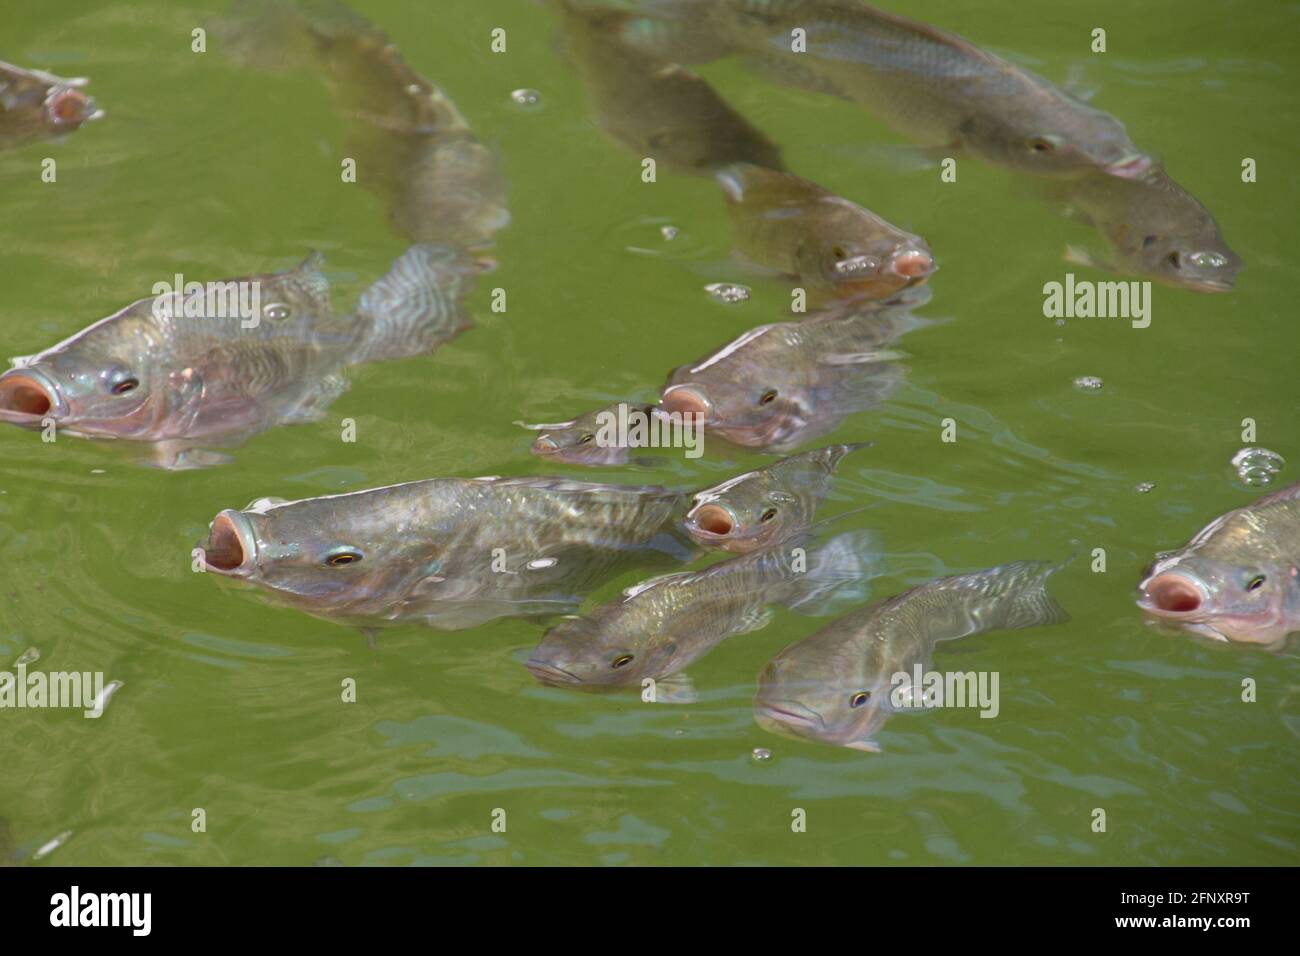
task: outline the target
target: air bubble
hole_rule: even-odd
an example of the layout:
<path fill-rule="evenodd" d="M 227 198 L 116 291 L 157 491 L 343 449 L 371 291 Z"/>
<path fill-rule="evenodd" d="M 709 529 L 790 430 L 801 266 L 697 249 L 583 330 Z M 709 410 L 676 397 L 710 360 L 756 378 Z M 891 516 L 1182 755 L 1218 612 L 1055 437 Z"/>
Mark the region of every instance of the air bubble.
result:
<path fill-rule="evenodd" d="M 749 300 L 752 291 L 746 286 L 734 283 L 713 283 L 705 287 L 705 291 L 712 297 L 718 301 L 730 304 Z"/>
<path fill-rule="evenodd" d="M 1269 484 L 1285 464 L 1284 458 L 1279 454 L 1269 449 L 1257 446 L 1247 446 L 1238 451 L 1230 461 L 1237 474 L 1246 484 L 1257 487 Z"/>
<path fill-rule="evenodd" d="M 528 109 L 536 108 L 541 105 L 541 95 L 539 91 L 527 88 L 521 88 L 511 92 L 510 97 L 511 101 L 517 106 Z"/>
<path fill-rule="evenodd" d="M 757 747 L 752 750 L 751 755 L 755 761 L 766 761 L 771 759 L 772 755 L 771 751 L 769 749 L 761 747 Z"/>
<path fill-rule="evenodd" d="M 1153 482 L 1141 482 L 1136 486 L 1135 490 L 1139 493 L 1145 494 L 1153 490 L 1157 485 Z"/>
<path fill-rule="evenodd" d="M 1101 378 L 1094 376 L 1082 376 L 1074 379 L 1073 384 L 1075 388 L 1093 391 L 1101 389 L 1104 383 Z"/>

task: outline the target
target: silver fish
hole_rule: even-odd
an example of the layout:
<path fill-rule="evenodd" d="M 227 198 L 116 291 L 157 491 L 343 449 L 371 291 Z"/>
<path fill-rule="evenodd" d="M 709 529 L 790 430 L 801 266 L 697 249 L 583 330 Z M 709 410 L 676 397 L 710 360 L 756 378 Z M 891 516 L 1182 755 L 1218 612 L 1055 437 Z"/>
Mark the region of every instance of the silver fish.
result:
<path fill-rule="evenodd" d="M 1061 622 L 1069 618 L 1046 590 L 1045 582 L 1061 565 L 1028 560 L 973 573 L 938 579 L 847 615 L 778 653 L 760 672 L 754 707 L 755 719 L 765 730 L 878 753 L 876 734 L 889 717 L 908 704 L 895 699 L 895 692 L 903 689 L 896 676 L 912 674 L 917 664 L 927 670 L 936 643 L 993 630 L 1010 630 Z"/>
<path fill-rule="evenodd" d="M 1300 631 L 1300 482 L 1262 497 L 1251 504 L 1226 513 L 1207 525 L 1181 550 L 1161 554 L 1140 582 L 1139 608 L 1155 619 L 1213 639 L 1281 648 L 1289 634 Z"/>
<path fill-rule="evenodd" d="M 27 70 L 0 60 L 0 149 L 53 138 L 75 130 L 85 123 L 101 118 L 105 114 L 83 90 L 89 81 L 84 78 L 63 78 L 37 70 Z"/>
<path fill-rule="evenodd" d="M 478 266 L 454 250 L 427 245 L 410 247 L 395 263 L 389 274 L 362 293 L 354 313 L 334 315 L 319 253 L 289 272 L 224 280 L 182 293 L 156 295 L 139 300 L 40 353 L 13 359 L 14 367 L 0 376 L 0 420 L 33 428 L 55 427 L 60 434 L 139 441 L 161 467 L 186 469 L 222 459 L 198 446 L 231 443 L 275 425 L 316 420 L 349 385 L 342 373 L 350 365 L 426 353 L 470 326 L 459 302 Z"/>
<path fill-rule="evenodd" d="M 771 545 L 808 528 L 812 523 L 817 508 L 829 492 L 833 475 L 845 456 L 872 443 L 834 445 L 786 458 L 768 467 L 745 473 L 697 493 L 685 523 L 687 533 L 701 546 L 740 553 L 745 553 Z"/>
<path fill-rule="evenodd" d="M 242 510 L 222 510 L 213 521 L 203 549 L 206 571 L 255 586 L 267 597 L 319 617 L 367 628 L 410 621 L 442 629 L 469 628 L 499 617 L 532 617 L 573 612 L 583 596 L 610 576 L 635 566 L 685 560 L 694 550 L 677 528 L 686 495 L 659 487 L 599 484 L 552 478 L 438 478 L 343 494 L 292 501 L 262 499 Z"/>
<path fill-rule="evenodd" d="M 680 572 L 648 580 L 583 616 L 564 622 L 549 630 L 526 664 L 536 680 L 556 686 L 595 690 L 637 685 L 647 678 L 657 681 L 656 701 L 681 702 L 694 696 L 686 679 L 679 672 L 728 637 L 759 630 L 770 621 L 773 605 L 815 609 L 843 586 L 868 578 L 872 567 L 868 537 L 848 531 L 819 545 L 812 535 L 794 537 L 770 547 L 726 560 L 701 571 Z"/>

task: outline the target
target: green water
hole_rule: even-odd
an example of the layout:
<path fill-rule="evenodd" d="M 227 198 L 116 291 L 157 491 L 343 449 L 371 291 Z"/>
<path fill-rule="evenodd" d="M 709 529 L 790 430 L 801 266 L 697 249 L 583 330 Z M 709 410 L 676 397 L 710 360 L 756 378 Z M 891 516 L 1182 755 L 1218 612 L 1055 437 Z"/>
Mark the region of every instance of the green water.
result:
<path fill-rule="evenodd" d="M 1103 1 L 1072 13 L 1007 2 L 892 4 L 1011 55 L 1059 83 L 1074 77 L 1213 212 L 1246 266 L 1235 293 L 1213 297 L 1157 286 L 1150 329 L 1108 319 L 1055 324 L 1042 316 L 1042 284 L 1064 278 L 1063 245 L 1090 240 L 997 170 L 963 162 L 956 184 L 863 148 L 899 139 L 852 105 L 767 83 L 727 60 L 700 68 L 729 101 L 783 146 L 790 168 L 926 237 L 941 261 L 926 327 L 905 337 L 909 382 L 883 407 L 851 417 L 829 440 L 876 439 L 876 448 L 846 461 L 826 514 L 869 505 L 847 523 L 874 529 L 887 556 L 876 598 L 935 574 L 1105 548 L 1105 574 L 1078 560 L 1053 585 L 1074 620 L 1063 626 L 974 637 L 940 648 L 935 667 L 1000 673 L 1000 716 L 953 709 L 889 722 L 879 756 L 772 737 L 751 721 L 754 675 L 770 656 L 823 623 L 782 610 L 767 629 L 727 642 L 690 669 L 703 700 L 674 707 L 538 687 L 522 666 L 541 629 L 516 620 L 451 634 L 409 626 L 384 631 L 373 651 L 355 631 L 261 603 L 190 570 L 189 553 L 216 512 L 265 495 L 298 498 L 433 476 L 554 473 L 700 487 L 768 460 L 718 454 L 638 472 L 540 466 L 513 420 L 554 421 L 622 396 L 650 396 L 669 370 L 788 310 L 788 284 L 755 277 L 729 262 L 730 229 L 712 183 L 665 173 L 644 185 L 638 161 L 592 126 L 580 84 L 556 53 L 554 16 L 534 3 L 388 0 L 356 8 L 390 33 L 414 68 L 444 88 L 504 164 L 513 218 L 494 250 L 500 266 L 470 299 L 479 326 L 432 356 L 359 369 L 325 421 L 257 435 L 224 467 L 175 474 L 138 467 L 116 447 L 0 427 L 0 670 L 34 646 L 44 670 L 100 671 L 123 684 L 99 721 L 72 711 L 0 711 L 0 804 L 21 860 L 69 830 L 45 864 L 736 864 L 1288 864 L 1297 861 L 1300 671 L 1295 656 L 1215 644 L 1146 627 L 1131 600 L 1144 563 L 1255 494 L 1229 468 L 1246 417 L 1258 422 L 1258 442 L 1292 459 L 1278 480 L 1295 481 L 1300 464 L 1295 377 L 1297 4 Z M 107 116 L 63 142 L 0 153 L 0 345 L 5 356 L 33 353 L 115 310 L 176 273 L 208 279 L 289 267 L 312 247 L 325 251 L 338 304 L 348 303 L 403 250 L 376 196 L 338 177 L 345 126 L 316 76 L 242 73 L 216 51 L 190 53 L 190 32 L 223 6 L 68 1 L 7 9 L 1 59 L 89 77 Z M 726 279 L 753 285 L 753 299 L 730 307 L 707 299 L 701 286 Z M 543 107 L 523 111 L 508 98 L 520 86 L 541 91 Z M 1107 28 L 1110 53 L 1088 52 L 1093 27 Z M 507 29 L 508 53 L 488 51 L 492 28 Z M 508 290 L 505 314 L 488 309 L 491 286 Z M 1240 182 L 1242 157 L 1258 161 L 1259 182 Z M 58 159 L 57 183 L 40 182 L 43 157 Z M 940 419 L 956 420 L 958 441 L 940 442 Z M 341 419 L 356 419 L 358 442 L 340 441 Z M 1105 380 L 1096 393 L 1071 386 L 1081 374 Z M 1257 703 L 1240 701 L 1243 678 L 1257 682 Z M 791 832 L 793 809 L 806 810 L 807 832 Z M 638 579 L 631 574 L 596 595 L 606 599 Z M 340 701 L 344 679 L 356 680 L 357 702 Z M 658 224 L 674 223 L 682 236 L 665 245 Z M 1106 833 L 1092 832 L 1093 809 L 1106 810 Z M 191 830 L 194 809 L 206 811 L 206 833 Z"/>

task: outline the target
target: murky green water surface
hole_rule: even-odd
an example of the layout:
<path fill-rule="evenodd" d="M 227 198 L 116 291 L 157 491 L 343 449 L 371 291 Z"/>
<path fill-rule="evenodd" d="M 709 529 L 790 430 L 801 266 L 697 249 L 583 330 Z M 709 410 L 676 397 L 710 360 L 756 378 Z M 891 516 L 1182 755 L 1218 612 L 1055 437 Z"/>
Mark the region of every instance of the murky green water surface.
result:
<path fill-rule="evenodd" d="M 44 861 L 65 864 L 413 864 L 949 864 L 1283 864 L 1296 862 L 1300 669 L 1293 655 L 1211 644 L 1145 627 L 1131 599 L 1140 570 L 1156 550 L 1178 546 L 1206 521 L 1256 495 L 1229 468 L 1246 416 L 1258 422 L 1259 442 L 1292 459 L 1278 480 L 1300 478 L 1295 377 L 1297 4 L 1101 1 L 1079 11 L 945 0 L 906 10 L 1088 90 L 1212 210 L 1247 266 L 1231 296 L 1155 288 L 1152 325 L 1043 318 L 1041 286 L 1064 276 L 1063 246 L 1091 239 L 997 170 L 965 162 L 955 185 L 864 148 L 900 140 L 852 105 L 767 83 L 727 60 L 700 68 L 728 100 L 783 146 L 790 168 L 926 237 L 941 260 L 926 327 L 907 336 L 909 383 L 883 407 L 851 417 L 831 438 L 877 440 L 877 448 L 846 461 L 827 514 L 869 504 L 847 523 L 875 529 L 888 556 L 876 598 L 936 574 L 1104 547 L 1105 574 L 1078 560 L 1053 585 L 1074 620 L 1060 627 L 977 636 L 939 648 L 936 667 L 1001 673 L 1001 715 L 954 709 L 890 721 L 878 756 L 770 737 L 750 719 L 754 676 L 769 656 L 822 623 L 782 610 L 768 629 L 727 642 L 691 669 L 703 700 L 677 708 L 538 687 L 521 665 L 541 630 L 520 620 L 449 634 L 411 626 L 387 630 L 372 651 L 355 631 L 257 602 L 189 569 L 189 553 L 215 512 L 265 495 L 298 498 L 434 476 L 545 473 L 513 420 L 554 421 L 623 395 L 650 396 L 668 370 L 788 311 L 788 284 L 752 277 L 728 260 L 731 230 L 712 182 L 666 174 L 644 185 L 638 161 L 592 126 L 580 84 L 556 53 L 554 15 L 533 3 L 390 0 L 356 7 L 391 34 L 413 66 L 448 91 L 479 136 L 503 157 L 513 218 L 494 251 L 500 267 L 470 301 L 479 326 L 432 356 L 361 368 L 324 422 L 260 434 L 225 467 L 176 474 L 138 467 L 112 446 L 0 428 L 0 668 L 35 646 L 43 669 L 100 671 L 124 684 L 98 722 L 71 711 L 0 711 L 0 806 L 22 860 L 64 830 L 72 835 Z M 0 58 L 89 77 L 108 117 L 61 142 L 0 154 L 0 348 L 25 355 L 63 338 L 172 277 L 217 278 L 291 266 L 311 247 L 325 251 L 338 305 L 347 304 L 402 251 L 377 198 L 338 176 L 345 129 L 317 76 L 244 73 L 216 51 L 190 53 L 189 32 L 223 9 L 144 0 L 127 5 L 73 1 L 7 9 Z M 714 454 L 638 472 L 568 469 L 571 475 L 700 487 L 766 460 Z M 713 303 L 701 287 L 729 279 L 754 285 L 750 302 Z M 508 96 L 522 86 L 541 91 L 542 108 L 522 111 Z M 1092 27 L 1107 28 L 1110 53 L 1088 52 Z M 490 286 L 508 290 L 508 312 L 488 310 Z M 508 53 L 489 53 L 491 28 L 507 29 Z M 1259 183 L 1240 182 L 1242 157 L 1258 160 Z M 58 183 L 40 182 L 43 157 L 58 159 Z M 359 423 L 356 444 L 339 440 L 343 417 Z M 940 442 L 942 418 L 957 420 L 958 441 Z M 356 679 L 358 702 L 340 702 L 343 679 Z M 1083 374 L 1103 379 L 1099 392 L 1071 386 Z M 791 832 L 793 809 L 807 811 L 807 833 Z M 1107 811 L 1107 833 L 1091 831 L 1094 807 Z M 207 833 L 191 832 L 193 809 L 206 810 Z M 1246 677 L 1257 682 L 1258 702 L 1240 701 Z M 506 833 L 491 831 L 493 809 L 506 810 Z M 660 223 L 682 231 L 665 245 Z"/>

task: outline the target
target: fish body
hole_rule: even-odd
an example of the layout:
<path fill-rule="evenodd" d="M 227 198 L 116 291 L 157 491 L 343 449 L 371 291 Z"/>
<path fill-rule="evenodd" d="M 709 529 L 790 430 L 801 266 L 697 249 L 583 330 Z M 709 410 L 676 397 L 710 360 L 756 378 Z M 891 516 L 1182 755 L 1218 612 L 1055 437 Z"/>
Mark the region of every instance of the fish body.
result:
<path fill-rule="evenodd" d="M 0 149 L 53 138 L 75 130 L 85 123 L 103 117 L 103 112 L 83 90 L 88 81 L 83 78 L 64 78 L 40 71 L 24 69 L 0 60 Z"/>
<path fill-rule="evenodd" d="M 811 526 L 817 508 L 829 492 L 836 469 L 845 456 L 866 445 L 839 444 L 788 457 L 770 466 L 743 474 L 697 493 L 685 521 L 687 533 L 701 546 L 739 553 L 746 553 L 774 544 Z"/>
<path fill-rule="evenodd" d="M 1071 181 L 1063 189 L 1067 208 L 1078 218 L 1097 228 L 1112 250 L 1109 261 L 1090 261 L 1086 263 L 1124 273 L 1149 277 L 1174 285 L 1204 292 L 1230 292 L 1243 263 L 1238 255 L 1228 246 L 1212 214 L 1199 201 L 1169 177 L 1163 169 L 1156 169 L 1146 176 L 1129 180 L 1094 174 Z"/>
<path fill-rule="evenodd" d="M 884 299 L 907 287 L 926 280 L 935 269 L 933 256 L 925 240 L 895 226 L 873 212 L 792 174 L 741 164 L 728 167 L 717 174 L 735 228 L 737 249 L 751 261 L 799 278 L 816 289 L 842 299 Z"/>
<path fill-rule="evenodd" d="M 703 570 L 676 573 L 648 580 L 583 616 L 563 622 L 550 630 L 528 660 L 529 671 L 542 683 L 588 690 L 637 685 L 647 678 L 658 681 L 674 675 L 727 638 L 763 628 L 771 617 L 771 605 L 807 606 L 830 597 L 838 587 L 866 577 L 870 563 L 865 536 L 845 532 L 819 546 L 809 537 L 798 537 L 715 564 Z"/>
<path fill-rule="evenodd" d="M 214 518 L 204 550 L 206 570 L 256 586 L 272 600 L 323 618 L 368 627 L 412 621 L 443 629 L 467 628 L 504 616 L 538 616 L 572 612 L 584 594 L 610 576 L 634 566 L 683 560 L 693 552 L 688 540 L 675 530 L 686 495 L 655 486 L 625 486 L 542 478 L 438 478 L 375 489 L 290 502 L 266 498 L 242 510 L 224 510 Z"/>
<path fill-rule="evenodd" d="M 693 52 L 702 60 L 732 52 L 749 53 L 766 71 L 791 84 L 837 95 L 858 103 L 920 144 L 965 149 L 989 162 L 1040 175 L 1076 175 L 1093 170 L 1120 177 L 1142 176 L 1153 162 L 1133 144 L 1119 120 L 1073 98 L 1048 81 L 939 28 L 850 0 L 651 0 L 630 5 L 622 35 L 666 53 L 676 47 L 685 62 Z M 803 30 L 807 48 L 799 53 L 792 49 L 793 30 Z"/>
<path fill-rule="evenodd" d="M 938 579 L 842 617 L 777 654 L 760 673 L 754 707 L 757 723 L 771 731 L 874 752 L 880 750 L 874 736 L 889 717 L 907 704 L 894 699 L 897 674 L 911 675 L 918 664 L 925 671 L 937 643 L 987 631 L 1016 629 L 1060 622 L 1068 618 L 1046 590 L 1045 581 L 1060 565 L 1031 561 L 1003 565 L 979 572 Z"/>
<path fill-rule="evenodd" d="M 386 200 L 395 230 L 409 242 L 443 244 L 469 250 L 485 249 L 509 220 L 505 186 L 492 151 L 479 141 L 454 103 L 444 92 L 413 69 L 385 32 L 339 3 L 302 5 L 284 0 L 242 0 L 228 17 L 214 25 L 227 53 L 238 61 L 268 69 L 303 68 L 315 70 L 325 80 L 340 114 L 352 125 L 346 154 L 357 161 L 358 179 Z"/>
<path fill-rule="evenodd" d="M 673 371 L 661 393 L 661 406 L 668 412 L 703 415 L 705 430 L 735 445 L 783 453 L 834 429 L 850 413 L 878 405 L 901 384 L 904 371 L 890 360 L 899 357 L 886 349 L 905 321 L 906 309 L 833 312 L 802 322 L 773 323 L 755 328 L 703 358 Z"/>
<path fill-rule="evenodd" d="M 1281 648 L 1288 635 L 1300 629 L 1300 483 L 1264 496 L 1249 505 L 1227 512 L 1202 529 L 1182 550 L 1161 554 L 1140 582 L 1138 606 L 1152 618 L 1213 639 Z"/>
<path fill-rule="evenodd" d="M 564 20 L 565 49 L 583 81 L 598 123 L 610 136 L 638 157 L 649 158 L 678 171 L 704 174 L 728 164 L 740 162 L 782 169 L 780 149 L 721 98 L 709 83 L 683 66 L 650 55 L 621 41 L 616 29 L 618 15 L 583 15 L 568 9 Z"/>
<path fill-rule="evenodd" d="M 0 376 L 0 420 L 35 428 L 51 423 L 65 434 L 149 443 L 164 467 L 187 467 L 185 455 L 195 443 L 233 441 L 278 424 L 314 420 L 348 385 L 342 373 L 349 365 L 426 352 L 469 326 L 458 301 L 476 268 L 459 253 L 439 246 L 413 246 L 394 263 L 391 272 L 364 292 L 352 314 L 335 315 L 318 253 L 289 272 L 241 277 L 141 299 L 38 354 L 13 359 L 14 367 Z"/>

